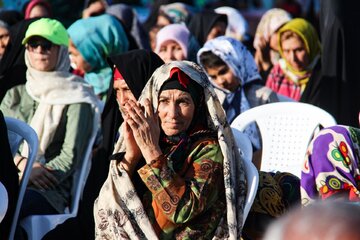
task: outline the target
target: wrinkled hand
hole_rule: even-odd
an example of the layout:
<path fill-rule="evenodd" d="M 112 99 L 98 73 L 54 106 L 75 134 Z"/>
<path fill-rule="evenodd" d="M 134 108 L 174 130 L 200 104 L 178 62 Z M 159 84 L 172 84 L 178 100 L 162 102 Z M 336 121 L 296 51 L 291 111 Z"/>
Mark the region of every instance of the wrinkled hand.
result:
<path fill-rule="evenodd" d="M 58 183 L 58 181 L 51 171 L 53 171 L 51 169 L 47 168 L 41 164 L 37 162 L 36 161 L 33 165 L 31 173 L 29 179 L 29 183 L 39 190 L 48 190 L 54 188 Z"/>
<path fill-rule="evenodd" d="M 123 168 L 127 171 L 130 176 L 131 176 L 136 167 L 136 166 L 138 162 L 142 156 L 142 154 L 134 138 L 133 133 L 131 128 L 126 121 L 124 122 L 123 135 L 125 140 L 126 148 L 126 152 L 123 160 L 122 163 Z"/>
<path fill-rule="evenodd" d="M 128 101 L 125 106 L 127 111 L 125 118 L 126 123 L 129 125 L 133 133 L 134 138 L 141 152 L 147 163 L 150 163 L 150 161 L 160 156 L 162 153 L 158 143 L 159 143 L 160 131 L 158 115 L 154 113 L 150 102 L 147 98 L 145 101 L 145 113 L 141 107 L 131 100 Z"/>

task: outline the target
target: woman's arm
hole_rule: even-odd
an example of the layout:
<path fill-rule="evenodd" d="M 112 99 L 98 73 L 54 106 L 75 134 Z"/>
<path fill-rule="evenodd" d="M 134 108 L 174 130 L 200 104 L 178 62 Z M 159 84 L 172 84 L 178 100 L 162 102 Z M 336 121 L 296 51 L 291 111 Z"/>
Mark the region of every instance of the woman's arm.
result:
<path fill-rule="evenodd" d="M 90 105 L 85 103 L 81 103 L 79 104 L 73 104 L 69 105 L 66 115 L 66 125 L 64 128 L 65 134 L 64 141 L 61 147 L 60 153 L 54 158 L 47 162 L 44 166 L 52 172 L 57 178 L 59 182 L 65 179 L 70 175 L 73 174 L 74 166 L 80 161 L 81 161 L 88 145 L 89 139 L 90 139 L 93 127 L 93 113 Z"/>
<path fill-rule="evenodd" d="M 191 220 L 212 206 L 219 198 L 224 191 L 223 172 L 223 156 L 220 147 L 215 140 L 203 142 L 197 146 L 185 161 L 190 163 L 186 171 L 180 175 L 173 170 L 172 161 L 168 159 L 163 155 L 141 168 L 138 172 L 143 181 L 151 192 L 153 196 L 153 208 L 155 203 L 155 205 L 162 215 L 172 222 L 179 224 L 187 222 Z"/>

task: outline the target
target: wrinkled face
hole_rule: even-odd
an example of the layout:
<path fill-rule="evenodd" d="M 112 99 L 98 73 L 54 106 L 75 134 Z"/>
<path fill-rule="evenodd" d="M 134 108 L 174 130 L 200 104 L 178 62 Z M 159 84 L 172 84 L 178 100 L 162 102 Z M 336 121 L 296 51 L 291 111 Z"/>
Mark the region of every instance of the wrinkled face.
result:
<path fill-rule="evenodd" d="M 83 72 L 83 73 L 90 72 L 92 68 L 90 64 L 85 60 L 81 54 L 77 49 L 72 41 L 70 39 L 69 46 L 69 50 L 71 63 L 73 68 L 79 70 Z"/>
<path fill-rule="evenodd" d="M 306 69 L 309 64 L 309 55 L 306 50 L 306 48 L 304 42 L 299 38 L 301 37 L 292 37 L 282 41 L 281 44 L 282 49 L 284 58 L 291 66 L 295 71 L 302 71 L 306 70 Z"/>
<path fill-rule="evenodd" d="M 218 87 L 226 89 L 232 92 L 236 91 L 236 90 L 240 84 L 240 82 L 237 77 L 233 74 L 232 70 L 226 65 L 210 68 L 206 68 L 206 71 L 208 75 L 212 80 Z"/>
<path fill-rule="evenodd" d="M 169 41 L 165 41 L 161 46 L 158 54 L 162 60 L 166 63 L 173 61 L 180 60 L 178 61 L 185 60 L 185 57 L 182 49 L 180 45 L 176 42 L 172 40 L 167 40 Z"/>
<path fill-rule="evenodd" d="M 189 128 L 193 118 L 195 109 L 195 106 L 190 94 L 186 92 L 180 90 L 174 89 L 169 90 L 165 90 L 161 92 L 159 97 L 158 114 L 160 119 L 161 127 L 164 132 L 167 136 L 173 136 L 185 131 Z"/>
<path fill-rule="evenodd" d="M 208 41 L 217 37 L 225 35 L 226 27 L 227 27 L 225 23 L 223 22 L 218 22 L 211 28 L 210 32 L 209 32 L 206 40 Z"/>
<path fill-rule="evenodd" d="M 59 50 L 59 46 L 54 44 L 46 39 L 41 37 L 35 36 L 29 39 L 26 45 L 27 50 L 28 50 L 31 66 L 37 70 L 42 71 L 52 71 L 55 69 L 57 61 Z"/>
<path fill-rule="evenodd" d="M 31 9 L 30 13 L 29 18 L 44 17 L 49 17 L 49 13 L 45 7 L 39 4 L 35 6 Z"/>
<path fill-rule="evenodd" d="M 10 38 L 8 29 L 0 27 L 0 58 L 2 57 L 5 51 L 7 44 L 8 46 L 9 40 Z"/>
<path fill-rule="evenodd" d="M 130 100 L 137 101 L 135 97 L 124 80 L 123 79 L 119 79 L 115 81 L 114 82 L 113 87 L 116 92 L 116 96 L 119 107 L 121 112 L 124 117 L 126 114 L 125 104 Z"/>

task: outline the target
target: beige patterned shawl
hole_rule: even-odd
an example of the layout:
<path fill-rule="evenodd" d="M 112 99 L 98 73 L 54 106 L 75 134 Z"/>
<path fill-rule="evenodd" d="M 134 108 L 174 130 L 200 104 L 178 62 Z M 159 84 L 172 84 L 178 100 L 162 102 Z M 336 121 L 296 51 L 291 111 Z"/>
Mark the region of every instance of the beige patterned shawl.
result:
<path fill-rule="evenodd" d="M 238 153 L 230 127 L 226 120 L 226 117 L 219 101 L 207 77 L 200 67 L 194 63 L 185 61 L 179 61 L 166 64 L 157 69 L 152 76 L 145 87 L 138 102 L 143 103 L 146 98 L 150 99 L 154 109 L 157 109 L 158 103 L 158 97 L 161 86 L 168 80 L 172 68 L 177 67 L 185 73 L 204 88 L 205 101 L 208 109 L 209 114 L 208 119 L 209 127 L 218 133 L 218 141 L 224 157 L 224 182 L 225 186 L 227 209 L 227 218 L 222 221 L 215 234 L 214 239 L 240 239 L 242 228 L 243 214 L 246 192 L 246 183 L 243 162 Z M 140 199 L 137 195 L 130 179 L 126 172 L 116 164 L 116 160 L 112 160 L 110 165 L 109 174 L 99 194 L 98 198 L 95 202 L 94 211 L 96 235 L 96 239 L 158 239 L 147 216 Z M 115 152 L 124 151 L 123 138 L 120 138 L 115 147 Z"/>

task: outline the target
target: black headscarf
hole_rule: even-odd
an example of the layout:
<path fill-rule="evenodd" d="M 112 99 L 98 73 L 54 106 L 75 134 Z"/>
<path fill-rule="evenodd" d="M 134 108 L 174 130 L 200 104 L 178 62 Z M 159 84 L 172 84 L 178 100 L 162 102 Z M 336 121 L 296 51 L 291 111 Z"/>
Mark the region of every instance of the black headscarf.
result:
<path fill-rule="evenodd" d="M 0 168 L 0 181 L 5 187 L 7 191 L 9 200 L 8 205 L 8 209 L 4 218 L 0 224 L 0 239 L 7 239 L 11 228 L 12 221 L 16 206 L 19 187 L 18 174 L 17 169 L 14 163 L 9 144 L 8 139 L 7 129 L 2 112 L 0 110 L 0 151 L 1 155 Z"/>
<path fill-rule="evenodd" d="M 24 84 L 26 81 L 26 72 L 27 68 L 25 64 L 25 57 L 24 59 L 25 48 L 23 44 L 22 46 L 22 41 L 25 36 L 28 27 L 31 23 L 38 19 L 31 19 L 27 20 L 23 20 L 10 28 L 10 41 L 1 60 L 0 69 L 0 103 L 7 92 L 7 90 L 17 85 Z"/>
<path fill-rule="evenodd" d="M 23 17 L 20 12 L 19 12 L 15 10 L 2 10 L 4 11 L 0 11 L 0 20 L 1 20 L 7 23 L 10 27 L 16 24 L 22 20 L 23 20 Z"/>
<path fill-rule="evenodd" d="M 315 68 L 304 92 L 302 96 L 301 101 L 313 104 L 322 108 L 327 111 L 335 117 L 337 123 L 356 127 L 359 126 L 358 119 L 358 114 L 360 110 L 360 102 L 359 97 L 360 85 L 358 65 L 358 59 L 360 55 L 360 47 L 359 43 L 360 35 L 360 30 L 355 22 L 358 22 L 358 9 L 353 7 L 357 4 L 355 0 L 346 1 L 329 0 L 325 1 L 321 1 L 320 18 L 320 25 L 322 44 L 323 46 L 321 63 Z"/>
<path fill-rule="evenodd" d="M 214 27 L 215 23 L 219 22 L 223 22 L 227 24 L 227 16 L 225 15 L 216 13 L 212 11 L 205 11 L 194 14 L 192 17 L 188 25 L 188 28 L 191 33 L 196 39 L 201 47 L 202 46 L 204 45 L 207 39 L 207 37 L 211 29 Z"/>
<path fill-rule="evenodd" d="M 101 145 L 97 151 L 93 155 L 91 168 L 84 190 L 82 201 L 80 205 L 78 216 L 68 220 L 46 235 L 45 239 L 63 239 L 67 236 L 72 239 L 93 239 L 95 234 L 94 231 L 93 207 L 94 201 L 98 195 L 101 188 L 107 177 L 109 169 L 109 156 L 112 154 L 114 145 L 119 127 L 123 121 L 116 98 L 116 93 L 111 86 L 108 91 L 107 98 L 102 115 L 102 128 L 103 140 Z M 133 50 L 110 58 L 108 62 L 111 67 L 116 66 L 124 78 L 134 96 L 138 99 L 144 87 L 154 71 L 164 63 L 157 54 L 147 50 Z M 110 84 L 113 87 L 113 78 Z M 74 234 L 79 234 L 78 238 Z"/>

